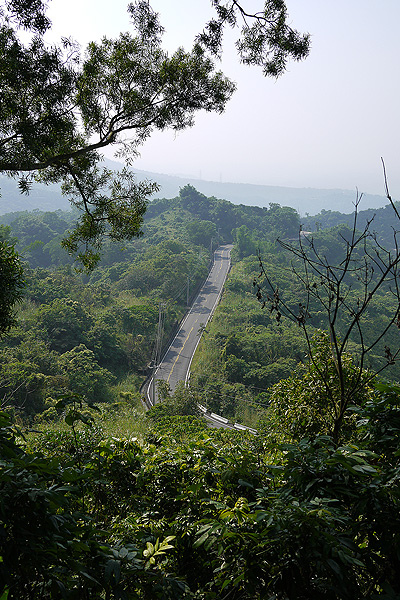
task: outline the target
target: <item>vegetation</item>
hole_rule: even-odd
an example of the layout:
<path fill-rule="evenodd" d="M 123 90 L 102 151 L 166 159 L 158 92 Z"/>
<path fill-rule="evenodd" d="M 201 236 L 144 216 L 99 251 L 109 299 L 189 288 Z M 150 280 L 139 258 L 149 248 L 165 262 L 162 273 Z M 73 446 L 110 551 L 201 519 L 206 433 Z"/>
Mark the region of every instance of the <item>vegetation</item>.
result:
<path fill-rule="evenodd" d="M 170 56 L 161 48 L 163 29 L 156 14 L 147 1 L 141 0 L 129 4 L 128 11 L 135 34 L 121 33 L 117 39 L 102 38 L 100 42 L 90 42 L 83 57 L 78 46 L 65 37 L 59 45 L 47 46 L 44 36 L 52 25 L 45 14 L 46 4 L 40 0 L 9 0 L 0 6 L 0 47 L 2 59 L 0 70 L 2 101 L 0 108 L 0 173 L 19 179 L 20 192 L 27 193 L 35 179 L 47 183 L 62 182 L 62 192 L 79 211 L 77 222 L 61 243 L 89 270 L 99 261 L 102 239 L 125 240 L 140 235 L 146 204 L 158 186 L 149 182 L 136 182 L 133 173 L 126 169 L 115 173 L 99 166 L 102 148 L 113 145 L 121 157 L 135 157 L 141 144 L 156 130 L 182 130 L 192 125 L 198 110 L 222 112 L 236 86 L 215 68 L 215 59 L 221 52 L 224 26 L 235 27 L 238 20 L 244 19 L 238 50 L 242 60 L 249 64 L 262 65 L 265 75 L 277 76 L 284 72 L 287 58 L 302 59 L 308 54 L 309 39 L 290 28 L 285 4 L 281 1 L 267 0 L 264 11 L 250 16 L 237 2 L 213 2 L 216 14 L 196 40 L 190 53 L 181 48 Z M 28 33 L 20 36 L 21 29 Z"/>
<path fill-rule="evenodd" d="M 15 324 L 14 307 L 16 303 L 22 298 L 23 278 L 23 271 L 21 263 L 10 239 L 10 229 L 0 225 L 0 335 L 10 329 Z"/>
<path fill-rule="evenodd" d="M 314 312 L 311 324 L 313 363 L 306 360 L 309 351 L 296 324 L 276 320 L 276 311 L 261 310 L 251 281 L 259 274 L 258 250 L 262 251 L 264 268 L 273 268 L 289 306 L 295 306 L 302 292 L 286 252 L 276 241 L 277 236 L 289 241 L 300 222 L 295 211 L 272 204 L 267 210 L 233 205 L 185 187 L 177 199 L 151 202 L 141 239 L 127 243 L 124 251 L 116 244 L 105 244 L 103 261 L 89 276 L 73 272 L 68 255 L 32 255 L 32 243 L 43 242 L 43 248 L 57 239 L 69 215 L 38 213 L 4 216 L 4 234 L 20 248 L 25 261 L 26 293 L 18 311 L 18 322 L 2 342 L 1 404 L 13 417 L 1 412 L 0 531 L 0 598 L 102 598 L 239 599 L 398 598 L 399 474 L 400 390 L 394 382 L 372 385 L 373 354 L 359 371 L 356 339 L 342 356 L 345 381 L 362 378 L 344 416 L 339 444 L 331 436 L 336 416 L 325 383 L 341 388 L 321 312 Z M 218 242 L 234 242 L 233 265 L 220 306 L 205 330 L 193 368 L 190 388 L 178 387 L 173 394 L 161 383 L 162 402 L 145 414 L 140 404 L 139 387 L 152 356 L 151 349 L 158 322 L 158 303 L 166 306 L 166 336 L 185 311 L 188 275 L 192 294 L 207 272 L 209 252 Z M 230 418 L 256 426 L 258 433 L 209 429 L 199 414 L 198 402 Z M 343 227 L 315 234 L 317 247 L 334 260 L 345 248 Z M 373 334 L 393 308 L 387 294 L 378 292 L 369 315 Z M 35 432 L 25 430 L 33 422 Z"/>
<path fill-rule="evenodd" d="M 176 199 L 151 202 L 141 239 L 137 239 L 151 185 L 137 186 L 128 172 L 117 175 L 97 169 L 100 148 L 117 142 L 122 131 L 133 131 L 132 151 L 155 129 L 188 127 L 197 109 L 222 110 L 233 89 L 205 53 L 220 54 L 223 28 L 245 20 L 238 48 L 242 61 L 263 66 L 265 74 L 280 75 L 288 57 L 303 58 L 309 42 L 288 26 L 285 2 L 267 0 L 264 11 L 248 15 L 239 2 L 212 1 L 217 14 L 200 34 L 191 54 L 180 49 L 170 58 L 160 48 L 161 27 L 146 1 L 128 7 L 138 34 L 91 44 L 81 65 L 73 47 L 47 49 L 42 38 L 49 26 L 42 2 L 10 1 L 0 12 L 1 79 L 2 83 L 0 169 L 20 178 L 21 191 L 28 191 L 31 172 L 48 182 L 63 181 L 65 192 L 83 213 L 76 227 L 76 213 L 6 215 L 0 230 L 0 394 L 0 599 L 100 599 L 226 600 L 399 599 L 400 478 L 400 388 L 396 383 L 396 325 L 399 307 L 396 234 L 394 251 L 384 251 L 384 227 L 378 237 L 371 234 L 369 221 L 363 228 L 340 226 L 318 232 L 310 242 L 297 235 L 300 221 L 295 211 L 272 203 L 267 210 L 240 206 L 204 196 L 187 185 Z M 144 414 L 139 399 L 162 304 L 166 337 L 184 314 L 188 291 L 193 295 L 206 273 L 211 251 L 220 242 L 235 242 L 234 265 L 222 303 L 204 334 L 190 387 L 159 385 L 163 402 Z M 198 403 L 240 420 L 257 419 L 257 432 L 208 429 L 199 414 Z M 89 272 L 79 275 L 72 270 L 69 256 L 58 249 L 60 237 L 68 249 L 77 252 Z M 17 35 L 19 26 L 35 34 L 25 46 Z M 99 243 L 108 234 L 100 265 Z M 378 379 L 383 359 L 387 381 Z"/>
<path fill-rule="evenodd" d="M 343 225 L 314 233 L 309 242 L 274 231 L 282 240 L 281 246 L 259 239 L 258 246 L 262 259 L 262 270 L 258 258 L 250 253 L 255 246 L 255 239 L 248 231 L 246 251 L 240 236 L 240 243 L 235 245 L 235 256 L 244 256 L 247 251 L 251 254 L 233 266 L 222 300 L 200 343 L 199 352 L 192 368 L 191 387 L 200 395 L 201 403 L 218 413 L 234 420 L 255 426 L 259 413 L 270 403 L 273 385 L 291 376 L 301 362 L 312 356 L 313 346 L 308 344 L 296 319 L 284 319 L 287 314 L 299 315 L 307 311 L 306 327 L 309 343 L 319 331 L 329 330 L 330 322 L 323 303 L 329 292 L 321 299 L 307 292 L 314 280 L 309 276 L 309 288 L 304 288 L 300 260 L 296 262 L 290 249 L 299 254 L 303 250 L 320 256 L 322 265 L 332 265 L 331 272 L 341 276 L 349 242 L 355 233 Z M 384 368 L 384 376 L 396 382 L 400 377 L 399 367 L 394 355 L 398 346 L 398 330 L 396 324 L 398 305 L 395 280 L 390 273 L 383 285 L 375 287 L 382 276 L 378 263 L 374 264 L 375 271 L 369 280 L 365 261 L 374 255 L 373 237 L 368 238 L 367 255 L 363 243 L 366 234 L 361 229 L 353 239 L 359 241 L 351 257 L 351 271 L 342 279 L 337 279 L 341 289 L 339 294 L 345 304 L 337 315 L 333 301 L 331 314 L 338 343 L 343 339 L 346 344 L 339 346 L 343 359 L 343 370 L 349 354 L 355 358 L 354 367 L 359 369 L 359 376 L 353 378 L 354 387 L 345 388 L 354 398 L 364 387 L 367 379 L 360 375 L 367 370 L 371 379 Z M 390 256 L 383 251 L 383 242 L 391 243 L 393 232 L 389 239 L 379 238 L 381 261 Z M 253 290 L 258 294 L 263 310 L 256 310 Z M 371 296 L 365 290 L 366 282 L 375 291 Z M 270 283 L 262 281 L 264 272 L 269 276 Z M 321 281 L 316 277 L 318 287 L 315 292 L 320 292 Z M 326 385 L 329 386 L 329 368 L 326 372 Z M 349 396 L 342 406 L 353 403 Z M 389 254 L 396 261 L 396 252 Z M 342 388 L 346 383 L 342 375 Z"/>
<path fill-rule="evenodd" d="M 397 233 L 394 227 L 392 244 L 387 249 L 379 240 L 369 220 L 362 231 L 358 231 L 358 201 L 356 201 L 353 228 L 341 227 L 334 247 L 329 247 L 323 239 L 299 235 L 297 244 L 281 241 L 281 246 L 293 256 L 292 275 L 303 291 L 296 305 L 280 291 L 279 285 L 260 259 L 261 276 L 265 281 L 261 284 L 254 280 L 257 296 L 263 307 L 267 305 L 278 321 L 285 317 L 299 326 L 307 343 L 309 360 L 319 372 L 325 386 L 326 400 L 335 416 L 331 432 L 336 443 L 339 441 L 343 424 L 348 408 L 365 388 L 367 383 L 396 363 L 400 350 L 398 339 L 400 292 L 398 284 L 400 256 Z M 313 314 L 322 314 L 329 337 L 330 350 L 321 368 L 311 340 Z M 387 304 L 386 314 L 380 320 L 377 328 L 371 327 L 371 311 L 375 310 L 377 297 L 384 297 Z M 346 356 L 350 349 L 356 356 L 357 363 L 351 378 L 346 371 Z M 364 369 L 367 360 L 373 352 L 375 361 L 374 372 L 365 378 Z M 387 190 L 387 196 L 391 206 L 393 223 L 400 222 L 400 215 Z M 326 364 L 333 363 L 337 378 L 333 378 Z"/>
<path fill-rule="evenodd" d="M 241 598 L 397 598 L 399 593 L 397 542 L 400 531 L 398 481 L 399 405 L 397 388 L 387 386 L 380 391 L 374 390 L 354 414 L 354 427 L 348 430 L 346 442 L 338 448 L 314 426 L 313 436 L 308 428 L 301 432 L 301 416 L 304 406 L 291 408 L 299 426 L 294 439 L 287 430 L 285 443 L 279 442 L 270 421 L 265 430 L 256 437 L 249 433 L 206 430 L 194 417 L 169 417 L 159 421 L 143 442 L 127 437 L 106 438 L 99 422 L 83 431 L 72 418 L 73 432 L 48 430 L 22 447 L 3 414 L 1 443 L 4 468 L 1 472 L 2 561 L 0 565 L 4 597 L 61 598 L 69 597 L 148 598 Z M 289 404 L 302 384 L 299 379 L 296 390 L 285 392 Z"/>
<path fill-rule="evenodd" d="M 47 420 L 57 417 L 56 405 L 58 395 L 69 392 L 86 394 L 87 398 L 105 401 L 127 390 L 135 395 L 151 361 L 159 316 L 160 302 L 165 308 L 164 345 L 184 313 L 188 291 L 191 299 L 207 274 L 211 249 L 219 243 L 237 240 L 238 256 L 248 255 L 255 246 L 257 237 L 271 239 L 277 234 L 276 219 L 280 222 L 280 232 L 291 234 L 298 224 L 298 217 L 294 210 L 272 205 L 268 210 L 235 205 L 225 201 L 206 197 L 190 186 L 185 186 L 177 199 L 157 200 L 150 204 L 142 239 L 128 243 L 123 250 L 115 243 L 105 244 L 102 263 L 89 275 L 80 275 L 71 270 L 70 257 L 61 251 L 54 252 L 71 219 L 70 213 L 12 213 L 3 216 L 4 230 L 27 262 L 24 302 L 20 305 L 18 326 L 12 330 L 0 348 L 2 361 L 0 381 L 4 405 L 23 418 L 43 414 Z"/>

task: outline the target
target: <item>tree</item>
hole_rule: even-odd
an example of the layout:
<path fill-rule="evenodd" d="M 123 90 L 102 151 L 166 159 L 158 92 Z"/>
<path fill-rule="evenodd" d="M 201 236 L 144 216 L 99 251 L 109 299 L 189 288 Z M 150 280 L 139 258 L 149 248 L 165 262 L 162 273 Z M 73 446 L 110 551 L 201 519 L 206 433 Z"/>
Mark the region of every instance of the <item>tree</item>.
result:
<path fill-rule="evenodd" d="M 280 241 L 281 246 L 290 253 L 293 259 L 291 269 L 294 281 L 302 286 L 302 297 L 295 302 L 282 293 L 272 274 L 266 270 L 260 257 L 260 277 L 264 281 L 254 280 L 257 297 L 263 307 L 268 306 L 279 323 L 282 317 L 297 323 L 302 330 L 307 343 L 309 359 L 323 384 L 333 418 L 332 434 L 335 442 L 339 441 L 346 412 L 369 382 L 396 362 L 400 356 L 400 346 L 397 335 L 391 338 L 392 331 L 400 326 L 400 294 L 399 279 L 400 253 L 397 230 L 393 228 L 392 249 L 386 249 L 382 246 L 372 228 L 373 218 L 367 222 L 363 229 L 358 230 L 358 207 L 362 197 L 357 197 L 352 229 L 340 229 L 339 234 L 341 245 L 337 250 L 334 263 L 324 248 L 312 237 L 302 236 L 300 231 L 297 243 Z M 329 338 L 329 354 L 334 366 L 334 373 L 325 368 L 327 361 L 320 361 L 320 353 L 312 341 L 315 319 L 322 311 Z M 388 316 L 373 328 L 369 327 L 369 315 L 376 297 L 381 293 L 385 293 L 385 301 L 389 308 Z M 365 375 L 368 357 L 373 353 L 380 358 L 376 370 Z M 400 223 L 400 215 L 386 185 L 387 197 L 393 210 L 393 223 Z M 351 377 L 347 376 L 348 352 L 356 356 L 356 367 Z M 396 347 L 389 347 L 389 339 L 393 340 Z"/>
<path fill-rule="evenodd" d="M 38 312 L 38 324 L 41 331 L 39 332 L 50 345 L 51 349 L 60 352 L 65 352 L 87 341 L 87 331 L 93 325 L 92 318 L 79 302 L 70 299 L 60 298 L 55 298 L 51 303 L 41 306 Z"/>
<path fill-rule="evenodd" d="M 299 216 L 296 210 L 290 207 L 282 207 L 276 203 L 269 203 L 269 209 L 266 215 L 265 223 L 270 229 L 275 230 L 277 234 L 276 237 L 292 238 L 297 236 L 299 229 L 300 222 L 299 220 Z"/>
<path fill-rule="evenodd" d="M 246 225 L 242 225 L 234 231 L 235 235 L 236 247 L 238 253 L 239 259 L 255 254 L 256 254 L 256 244 L 253 238 L 251 233 Z"/>
<path fill-rule="evenodd" d="M 198 220 L 194 221 L 191 221 L 186 224 L 186 230 L 189 238 L 191 242 L 197 245 L 202 245 L 208 248 L 213 238 L 217 239 L 216 238 L 217 234 L 217 228 L 215 224 L 210 221 L 206 220 Z"/>
<path fill-rule="evenodd" d="M 27 193 L 34 180 L 62 183 L 62 191 L 81 212 L 77 227 L 62 243 L 69 251 L 75 253 L 86 268 L 92 268 L 99 259 L 99 249 L 103 235 L 119 240 L 139 235 L 148 197 L 158 188 L 150 182 L 137 183 L 132 173 L 126 170 L 116 174 L 98 166 L 101 150 L 107 146 L 118 146 L 120 156 L 135 158 L 140 145 L 157 129 L 183 129 L 192 125 L 197 110 L 222 112 L 236 86 L 219 72 L 215 72 L 215 57 L 221 53 L 224 26 L 235 27 L 243 18 L 242 37 L 236 46 L 244 63 L 262 65 L 265 74 L 276 76 L 282 73 L 289 57 L 299 60 L 307 55 L 309 43 L 308 36 L 301 36 L 287 25 L 286 5 L 282 0 L 267 0 L 263 11 L 249 15 L 236 0 L 228 2 L 213 0 L 217 15 L 198 37 L 191 52 L 179 48 L 171 57 L 161 48 L 162 27 L 147 1 L 139 0 L 127 7 L 137 34 L 122 33 L 114 40 L 103 38 L 100 43 L 90 42 L 83 60 L 76 45 L 65 38 L 59 46 L 47 47 L 42 37 L 51 25 L 45 14 L 45 4 L 40 0 L 8 0 L 0 10 L 0 82 L 2 93 L 0 108 L 0 172 L 19 179 L 20 190 Z M 17 34 L 21 28 L 31 32 L 31 40 L 25 44 Z"/>
<path fill-rule="evenodd" d="M 337 402 L 340 397 L 340 381 L 332 354 L 329 336 L 326 332 L 319 331 L 311 341 L 312 361 L 298 369 L 292 368 L 291 372 L 271 387 L 269 397 L 270 405 L 265 418 L 265 425 L 271 433 L 275 435 L 279 441 L 299 441 L 307 437 L 312 438 L 319 435 L 330 435 L 334 429 L 337 416 Z M 342 354 L 341 363 L 346 389 L 354 388 L 351 405 L 357 410 L 365 405 L 374 396 L 371 381 L 371 373 L 367 370 L 361 373 L 350 354 Z M 354 413 L 349 411 L 344 413 L 341 425 L 341 440 L 350 443 L 355 440 L 357 420 Z M 361 385 L 357 382 L 361 375 Z"/>
<path fill-rule="evenodd" d="M 94 352 L 88 349 L 83 343 L 69 351 L 61 355 L 59 361 L 62 369 L 69 379 L 69 388 L 74 393 L 85 398 L 90 402 L 101 402 L 108 399 L 109 393 L 108 386 L 114 382 L 114 376 L 106 369 L 100 367 L 96 360 Z"/>
<path fill-rule="evenodd" d="M 256 12 L 248 13 L 239 0 L 211 0 L 216 10 L 217 16 L 209 21 L 202 33 L 198 37 L 198 41 L 216 56 L 220 55 L 222 51 L 223 33 L 225 26 L 235 28 L 242 22 L 241 35 L 236 44 L 239 56 L 243 64 L 262 66 L 264 75 L 277 77 L 284 72 L 289 58 L 296 60 L 304 59 L 308 55 L 310 43 L 310 38 L 308 34 L 302 35 L 288 25 L 288 15 L 286 5 L 283 0 L 265 0 L 263 9 Z"/>
<path fill-rule="evenodd" d="M 15 316 L 14 309 L 15 303 L 22 298 L 22 291 L 24 283 L 22 264 L 13 246 L 5 239 L 0 239 L 0 336 L 9 330 L 15 323 Z"/>

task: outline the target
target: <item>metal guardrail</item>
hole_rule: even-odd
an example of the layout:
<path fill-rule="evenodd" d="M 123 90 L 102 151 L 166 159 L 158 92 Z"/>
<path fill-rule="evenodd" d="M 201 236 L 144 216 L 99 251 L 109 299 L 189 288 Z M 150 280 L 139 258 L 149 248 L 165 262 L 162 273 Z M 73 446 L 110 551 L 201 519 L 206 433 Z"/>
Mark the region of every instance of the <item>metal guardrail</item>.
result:
<path fill-rule="evenodd" d="M 241 424 L 236 422 L 232 422 L 228 419 L 217 414 L 209 411 L 203 406 L 199 404 L 198 407 L 205 417 L 213 422 L 221 425 L 221 427 L 243 431 L 248 431 L 255 435 L 257 434 L 257 430 Z"/>
<path fill-rule="evenodd" d="M 222 427 L 242 431 L 249 431 L 255 435 L 257 434 L 257 430 L 238 423 L 233 423 L 228 419 L 210 411 L 205 407 L 199 404 L 198 406 L 204 417 L 218 426 L 218 424 Z M 149 387 L 153 379 L 153 374 L 141 385 L 140 390 L 142 403 L 146 410 L 149 410 L 153 405 L 148 394 Z M 200 335 L 189 364 L 187 375 L 185 381 L 185 385 L 188 384 L 190 377 L 190 368 L 192 360 L 201 336 Z M 218 299 L 209 316 L 208 321 L 212 318 L 215 309 L 219 302 L 223 288 L 222 286 Z M 191 311 L 191 307 L 181 321 L 183 323 L 187 315 Z M 231 267 L 229 266 L 228 274 Z M 201 289 L 202 285 L 198 288 Z M 208 275 L 206 279 L 207 281 Z"/>

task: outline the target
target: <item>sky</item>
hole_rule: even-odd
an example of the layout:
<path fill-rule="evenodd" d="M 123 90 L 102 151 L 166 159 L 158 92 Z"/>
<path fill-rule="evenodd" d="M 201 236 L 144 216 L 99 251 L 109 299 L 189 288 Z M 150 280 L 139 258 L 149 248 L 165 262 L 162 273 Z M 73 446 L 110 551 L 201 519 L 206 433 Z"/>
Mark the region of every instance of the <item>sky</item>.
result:
<path fill-rule="evenodd" d="M 309 57 L 301 62 L 290 62 L 286 73 L 278 79 L 265 78 L 259 68 L 241 65 L 234 49 L 235 32 L 228 32 L 223 62 L 218 67 L 237 84 L 237 90 L 223 114 L 199 113 L 194 127 L 182 132 L 157 132 L 142 146 L 140 158 L 133 164 L 138 169 L 207 180 L 295 187 L 358 190 L 365 193 L 385 195 L 381 156 L 385 162 L 390 192 L 393 198 L 400 201 L 400 70 L 398 64 L 400 53 L 400 38 L 398 31 L 400 16 L 400 0 L 287 0 L 292 27 L 311 34 L 312 45 Z M 100 40 L 102 36 L 115 37 L 121 31 L 132 30 L 124 0 L 51 0 L 48 12 L 53 24 L 51 37 L 71 36 L 84 47 L 91 40 Z M 190 49 L 194 37 L 212 14 L 211 0 L 149 0 L 165 28 L 164 47 L 171 53 L 180 45 Z M 242 5 L 252 11 L 262 6 L 262 0 L 243 0 Z"/>

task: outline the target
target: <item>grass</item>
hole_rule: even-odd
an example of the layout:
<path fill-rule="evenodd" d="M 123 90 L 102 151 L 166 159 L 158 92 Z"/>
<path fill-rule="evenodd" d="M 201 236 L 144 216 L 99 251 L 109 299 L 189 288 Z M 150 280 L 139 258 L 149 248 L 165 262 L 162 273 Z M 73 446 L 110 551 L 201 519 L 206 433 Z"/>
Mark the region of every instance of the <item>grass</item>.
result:
<path fill-rule="evenodd" d="M 83 436 L 93 437 L 98 442 L 107 440 L 111 438 L 118 438 L 127 439 L 136 438 L 140 441 L 144 440 L 149 431 L 149 425 L 145 411 L 139 399 L 135 398 L 133 393 L 125 392 L 129 399 L 121 399 L 112 403 L 97 404 L 97 410 L 83 407 L 81 412 L 86 416 L 90 416 L 92 421 L 89 426 L 77 420 L 75 427 L 79 439 Z M 57 418 L 50 420 L 41 419 L 38 415 L 35 425 L 24 432 L 28 447 L 37 445 L 43 437 L 55 437 L 72 435 L 73 429 L 64 421 L 64 414 L 60 414 Z"/>

